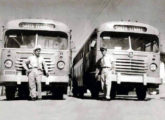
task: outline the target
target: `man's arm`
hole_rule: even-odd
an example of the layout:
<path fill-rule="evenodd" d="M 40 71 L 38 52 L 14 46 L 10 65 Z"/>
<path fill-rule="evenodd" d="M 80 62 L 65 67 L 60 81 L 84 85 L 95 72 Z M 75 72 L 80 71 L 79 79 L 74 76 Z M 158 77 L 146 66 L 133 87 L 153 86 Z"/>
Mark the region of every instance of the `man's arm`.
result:
<path fill-rule="evenodd" d="M 101 66 L 100 68 L 101 60 L 100 58 L 97 62 L 95 68 L 96 66 L 95 77 L 96 78 L 97 78 L 100 72 Z"/>
<path fill-rule="evenodd" d="M 30 62 L 29 57 L 28 59 L 23 61 L 22 65 L 25 70 L 29 73 L 30 70 L 29 69 L 27 66 L 29 63 L 30 65 Z"/>
<path fill-rule="evenodd" d="M 49 76 L 48 69 L 48 68 L 44 60 L 45 59 L 42 60 L 43 62 L 42 61 L 44 69 L 46 73 L 47 78 Z"/>

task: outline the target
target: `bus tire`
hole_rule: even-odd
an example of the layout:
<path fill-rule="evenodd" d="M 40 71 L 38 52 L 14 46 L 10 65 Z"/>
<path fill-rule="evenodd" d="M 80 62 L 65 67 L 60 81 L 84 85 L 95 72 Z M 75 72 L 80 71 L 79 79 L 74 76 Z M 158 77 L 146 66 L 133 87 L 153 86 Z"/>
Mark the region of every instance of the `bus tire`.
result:
<path fill-rule="evenodd" d="M 78 90 L 79 92 L 77 82 L 75 79 L 72 83 L 73 88 L 72 89 L 73 97 L 78 97 Z"/>
<path fill-rule="evenodd" d="M 19 98 L 24 99 L 28 99 L 29 95 L 29 91 L 28 86 L 22 85 L 18 87 L 18 94 Z"/>
<path fill-rule="evenodd" d="M 73 97 L 77 97 L 78 95 L 77 90 L 74 89 L 76 88 L 73 88 L 72 93 L 73 93 Z"/>
<path fill-rule="evenodd" d="M 147 89 L 143 84 L 142 86 L 138 86 L 136 89 L 136 92 L 138 100 L 144 100 L 146 97 L 146 93 Z"/>
<path fill-rule="evenodd" d="M 9 100 L 13 100 L 15 98 L 16 88 L 15 86 L 6 86 L 5 93 L 6 91 L 6 99 Z"/>
<path fill-rule="evenodd" d="M 99 90 L 97 88 L 93 87 L 91 89 L 90 87 L 91 96 L 93 99 L 97 99 L 99 95 Z"/>
<path fill-rule="evenodd" d="M 93 99 L 97 99 L 99 95 L 99 90 L 98 89 L 93 87 L 93 88 L 90 89 L 91 95 L 91 96 Z"/>
<path fill-rule="evenodd" d="M 80 98 L 84 98 L 84 94 L 83 90 L 80 89 L 78 97 Z"/>
<path fill-rule="evenodd" d="M 53 92 L 53 98 L 58 99 L 63 99 L 63 94 L 64 96 L 63 92 L 55 91 L 57 92 Z"/>
<path fill-rule="evenodd" d="M 101 87 L 101 82 L 99 81 L 94 81 L 96 82 L 92 83 L 93 85 L 90 89 L 92 98 L 97 99 L 99 96 L 99 90 L 100 92 L 102 88 Z"/>
<path fill-rule="evenodd" d="M 96 89 L 96 91 L 92 91 L 91 94 L 92 98 L 97 99 L 99 95 L 99 93 Z"/>
<path fill-rule="evenodd" d="M 82 98 L 84 98 L 85 88 L 81 86 L 82 87 L 79 86 L 77 90 L 77 94 L 76 92 L 77 96 L 77 97 Z"/>
<path fill-rule="evenodd" d="M 58 87 L 56 89 L 55 87 L 52 91 L 53 98 L 58 99 L 63 99 L 63 97 L 64 93 L 62 88 Z"/>
<path fill-rule="evenodd" d="M 111 99 L 115 99 L 117 92 L 117 88 L 116 84 L 112 84 L 111 92 L 110 95 Z"/>
<path fill-rule="evenodd" d="M 62 92 L 58 92 L 55 94 L 55 98 L 58 99 L 63 99 L 64 94 Z"/>

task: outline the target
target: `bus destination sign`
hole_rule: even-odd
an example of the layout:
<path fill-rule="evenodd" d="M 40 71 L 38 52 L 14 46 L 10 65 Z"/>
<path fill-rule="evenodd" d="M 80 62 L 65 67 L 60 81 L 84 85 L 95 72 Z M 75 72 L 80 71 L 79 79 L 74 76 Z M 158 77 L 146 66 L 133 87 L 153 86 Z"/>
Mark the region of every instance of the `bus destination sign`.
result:
<path fill-rule="evenodd" d="M 40 23 L 32 23 L 26 22 L 22 22 L 18 25 L 22 28 L 26 28 L 37 29 L 54 29 L 55 27 L 55 25 L 54 24 Z"/>
<path fill-rule="evenodd" d="M 145 32 L 148 30 L 146 29 L 148 28 L 139 26 L 127 25 L 114 25 L 114 29 L 124 31 L 128 31 L 141 32 Z"/>

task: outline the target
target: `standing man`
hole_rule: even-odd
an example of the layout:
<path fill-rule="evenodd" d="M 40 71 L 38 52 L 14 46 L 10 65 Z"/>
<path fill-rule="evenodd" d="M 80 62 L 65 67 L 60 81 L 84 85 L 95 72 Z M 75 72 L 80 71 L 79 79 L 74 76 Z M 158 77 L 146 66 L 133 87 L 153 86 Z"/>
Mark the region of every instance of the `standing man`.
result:
<path fill-rule="evenodd" d="M 101 78 L 103 86 L 104 96 L 105 94 L 105 99 L 110 100 L 111 86 L 112 83 L 111 82 L 110 76 L 111 72 L 111 62 L 110 62 L 111 60 L 109 56 L 107 54 L 107 48 L 103 47 L 101 47 L 100 50 L 103 56 L 102 57 L 100 63 L 101 74 Z"/>
<path fill-rule="evenodd" d="M 34 52 L 32 56 L 30 56 L 27 60 L 23 62 L 23 66 L 24 68 L 27 72 L 28 77 L 29 85 L 31 100 L 36 100 L 38 96 L 38 100 L 41 100 L 42 98 L 41 91 L 42 93 L 41 88 L 42 88 L 41 83 L 43 72 L 43 67 L 44 69 L 47 77 L 49 76 L 48 71 L 47 65 L 46 65 L 42 56 L 40 56 L 41 48 L 41 46 L 39 45 L 35 47 L 33 51 Z M 37 86 L 36 88 L 36 84 L 37 82 Z M 37 87 L 37 91 L 36 93 L 36 89 Z"/>

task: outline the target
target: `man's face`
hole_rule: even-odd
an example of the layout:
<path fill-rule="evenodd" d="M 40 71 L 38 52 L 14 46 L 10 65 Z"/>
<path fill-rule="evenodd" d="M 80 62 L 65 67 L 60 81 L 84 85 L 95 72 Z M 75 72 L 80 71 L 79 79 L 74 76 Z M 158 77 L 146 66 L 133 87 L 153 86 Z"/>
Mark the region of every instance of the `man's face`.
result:
<path fill-rule="evenodd" d="M 38 49 L 34 51 L 34 53 L 38 58 L 40 55 L 41 49 Z"/>

